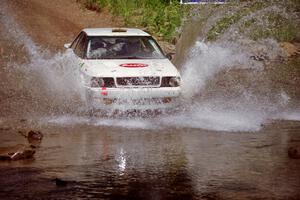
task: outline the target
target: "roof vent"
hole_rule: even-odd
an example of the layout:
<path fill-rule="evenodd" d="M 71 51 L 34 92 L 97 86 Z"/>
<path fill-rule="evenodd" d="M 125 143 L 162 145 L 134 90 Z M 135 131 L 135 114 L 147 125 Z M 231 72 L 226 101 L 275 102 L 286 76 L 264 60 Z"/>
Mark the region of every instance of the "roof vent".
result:
<path fill-rule="evenodd" d="M 127 30 L 122 28 L 116 28 L 112 29 L 112 32 L 127 32 Z"/>

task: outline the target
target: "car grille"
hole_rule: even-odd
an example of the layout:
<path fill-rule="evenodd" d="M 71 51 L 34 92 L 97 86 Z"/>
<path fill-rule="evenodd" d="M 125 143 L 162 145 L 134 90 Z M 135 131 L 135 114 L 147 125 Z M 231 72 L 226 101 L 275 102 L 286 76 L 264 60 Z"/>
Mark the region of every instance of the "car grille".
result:
<path fill-rule="evenodd" d="M 122 86 L 158 86 L 160 82 L 160 77 L 121 77 L 116 79 L 117 83 L 117 85 Z"/>
<path fill-rule="evenodd" d="M 113 99 L 113 103 L 115 103 L 121 105 L 127 105 L 125 104 L 134 105 L 151 105 L 164 104 L 171 103 L 172 99 L 168 97 L 164 98 L 150 98 L 132 99 Z"/>

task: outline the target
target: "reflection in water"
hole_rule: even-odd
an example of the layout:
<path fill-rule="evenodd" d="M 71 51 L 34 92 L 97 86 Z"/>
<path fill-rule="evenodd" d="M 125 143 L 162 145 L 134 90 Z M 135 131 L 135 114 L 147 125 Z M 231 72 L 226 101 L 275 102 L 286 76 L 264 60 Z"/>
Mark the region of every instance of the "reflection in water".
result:
<path fill-rule="evenodd" d="M 126 168 L 126 157 L 125 157 L 123 148 L 121 148 L 120 151 L 118 160 L 119 164 L 118 165 L 120 173 L 120 175 L 123 175 Z"/>
<path fill-rule="evenodd" d="M 262 131 L 255 133 L 231 133 L 213 132 L 196 129 L 171 129 L 149 130 L 116 128 L 85 125 L 54 127 L 42 126 L 45 136 L 41 148 L 36 151 L 35 160 L 24 162 L 0 163 L 0 172 L 6 176 L 0 178 L 0 198 L 5 193 L 7 199 L 24 198 L 22 199 L 51 198 L 110 199 L 296 199 L 300 197 L 300 170 L 299 160 L 292 160 L 287 157 L 287 150 L 290 145 L 299 145 L 299 122 L 280 122 L 265 127 Z M 18 141 L 18 136 L 12 141 L 13 130 L 2 130 L 0 138 L 3 146 Z M 52 180 L 56 178 L 64 179 L 68 183 L 66 187 L 57 187 Z M 20 182 L 20 177 L 27 182 Z M 35 183 L 39 183 L 39 187 L 35 187 Z"/>

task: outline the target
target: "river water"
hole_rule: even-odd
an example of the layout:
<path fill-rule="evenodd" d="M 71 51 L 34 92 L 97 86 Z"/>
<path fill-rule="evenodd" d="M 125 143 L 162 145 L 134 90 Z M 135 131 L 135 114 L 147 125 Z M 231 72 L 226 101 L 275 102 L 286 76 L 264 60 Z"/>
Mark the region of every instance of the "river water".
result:
<path fill-rule="evenodd" d="M 87 115 L 81 87 L 78 83 L 77 65 L 75 60 L 69 52 L 51 53 L 35 44 L 18 25 L 3 4 L 0 9 L 1 33 L 1 49 L 0 134 L 0 148 L 25 143 L 25 139 L 17 131 L 35 129 L 41 130 L 44 135 L 41 147 L 37 149 L 34 159 L 0 163 L 0 199 L 7 199 L 300 199 L 300 160 L 288 158 L 288 147 L 300 147 L 300 110 L 297 98 L 291 98 L 288 91 L 272 89 L 269 82 L 259 82 L 268 79 L 262 72 L 262 65 L 249 59 L 247 51 L 237 47 L 235 43 L 223 42 L 212 44 L 199 40 L 189 47 L 189 55 L 180 68 L 184 82 L 181 102 L 183 109 L 173 115 L 160 115 L 148 118 L 130 117 L 91 117 Z M 64 185 L 56 184 L 56 178 L 66 181 Z"/>

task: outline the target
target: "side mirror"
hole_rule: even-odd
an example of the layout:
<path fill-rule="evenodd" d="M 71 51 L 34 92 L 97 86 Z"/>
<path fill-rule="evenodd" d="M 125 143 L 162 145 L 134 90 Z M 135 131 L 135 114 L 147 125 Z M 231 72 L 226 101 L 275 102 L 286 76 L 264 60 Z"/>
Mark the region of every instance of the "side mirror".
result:
<path fill-rule="evenodd" d="M 167 56 L 166 57 L 170 60 L 174 59 L 173 58 L 174 53 L 173 55 L 173 53 L 169 53 L 165 55 Z"/>
<path fill-rule="evenodd" d="M 64 47 L 67 49 L 70 48 L 71 44 L 72 43 L 67 43 L 65 45 L 64 43 Z"/>

